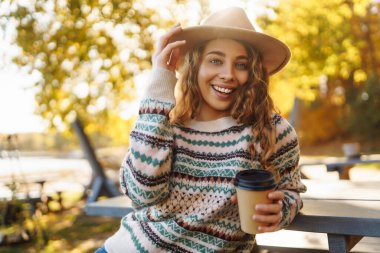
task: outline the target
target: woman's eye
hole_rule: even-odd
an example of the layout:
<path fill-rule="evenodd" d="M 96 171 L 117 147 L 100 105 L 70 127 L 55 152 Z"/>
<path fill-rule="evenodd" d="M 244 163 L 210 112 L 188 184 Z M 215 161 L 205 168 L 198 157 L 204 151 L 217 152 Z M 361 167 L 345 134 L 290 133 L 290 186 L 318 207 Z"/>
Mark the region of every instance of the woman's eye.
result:
<path fill-rule="evenodd" d="M 212 59 L 211 58 L 210 63 L 215 64 L 222 64 L 222 61 L 218 59 Z"/>
<path fill-rule="evenodd" d="M 239 70 L 240 69 L 244 70 L 248 69 L 248 64 L 246 63 L 237 63 L 236 66 Z"/>

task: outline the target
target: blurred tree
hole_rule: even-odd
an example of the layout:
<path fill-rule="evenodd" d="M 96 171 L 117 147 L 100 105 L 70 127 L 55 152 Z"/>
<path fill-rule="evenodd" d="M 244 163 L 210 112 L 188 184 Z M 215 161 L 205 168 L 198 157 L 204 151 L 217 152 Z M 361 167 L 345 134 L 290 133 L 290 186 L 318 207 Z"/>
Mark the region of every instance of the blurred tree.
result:
<path fill-rule="evenodd" d="M 347 102 L 344 108 L 346 113 L 344 119 L 347 123 L 344 128 L 357 135 L 355 136 L 362 137 L 372 147 L 380 137 L 380 119 L 378 111 L 380 107 L 380 1 L 372 1 L 361 11 L 366 14 L 362 16 L 357 15 L 353 16 L 352 29 L 355 38 L 358 38 L 356 42 L 360 45 L 361 51 L 362 68 L 354 72 L 350 84 L 350 89 L 347 89 L 346 98 Z M 350 2 L 350 10 L 354 13 L 355 6 Z M 365 81 L 358 84 L 358 79 Z M 359 76 L 364 76 L 360 78 L 355 78 Z"/>
<path fill-rule="evenodd" d="M 51 127 L 65 130 L 72 117 L 79 116 L 91 132 L 99 132 L 122 131 L 120 127 L 113 129 L 113 125 L 132 122 L 120 119 L 120 111 L 129 109 L 128 103 L 136 98 L 135 77 L 151 65 L 150 61 L 155 41 L 161 32 L 174 24 L 173 13 L 166 9 L 157 5 L 153 7 L 145 6 L 144 1 L 124 0 L 69 0 L 55 1 L 37 0 L 31 1 L 8 1 L 8 7 L 10 11 L 0 18 L 2 25 L 10 21 L 16 24 L 17 33 L 16 42 L 21 49 L 21 54 L 15 58 L 15 63 L 41 75 L 40 81 L 36 84 L 38 91 L 36 98 L 38 104 L 37 113 L 50 121 Z M 114 133 L 113 136 L 121 136 L 127 138 L 125 133 Z"/>
<path fill-rule="evenodd" d="M 347 117 L 346 112 L 351 111 L 346 107 L 351 107 L 349 96 L 351 90 L 363 87 L 369 73 L 379 70 L 380 20 L 379 9 L 380 3 L 369 0 L 340 0 L 316 1 L 288 0 L 286 1 L 279 1 L 273 12 L 258 19 L 258 23 L 272 34 L 287 43 L 292 51 L 292 59 L 286 70 L 279 73 L 274 79 L 274 89 L 302 98 L 305 102 L 302 118 L 303 123 L 300 132 L 301 136 L 307 136 L 308 142 L 327 141 L 343 134 L 346 129 L 344 121 Z M 281 92 L 275 93 L 275 99 L 281 101 Z"/>
<path fill-rule="evenodd" d="M 352 106 L 348 108 L 350 110 L 349 115 L 346 119 L 348 128 L 357 135 L 362 137 L 368 144 L 372 145 L 374 141 L 379 139 L 380 133 L 380 115 L 379 111 L 380 105 L 380 78 L 376 74 L 372 74 L 366 82 L 364 86 L 356 89 L 352 91 L 351 101 L 350 102 Z"/>
<path fill-rule="evenodd" d="M 51 126 L 61 128 L 75 116 L 81 117 L 89 132 L 95 133 L 103 143 L 123 144 L 127 142 L 133 118 L 120 117 L 121 113 L 132 109 L 131 102 L 137 97 L 136 77 L 151 66 L 150 60 L 155 41 L 166 30 L 176 22 L 180 21 L 183 26 L 194 25 L 211 11 L 209 1 L 201 0 L 170 0 L 161 2 L 150 0 L 64 0 L 60 1 L 46 0 L 23 1 L 10 0 L 0 3 L 9 5 L 9 12 L 0 17 L 0 26 L 15 22 L 17 30 L 16 42 L 21 50 L 21 54 L 15 59 L 16 63 L 40 74 L 41 80 L 36 85 L 39 90 L 36 97 L 38 105 L 37 113 L 50 120 Z M 356 94 L 364 94 L 366 87 L 365 83 L 370 73 L 379 71 L 380 53 L 380 26 L 379 3 L 371 0 L 337 0 L 319 1 L 285 0 L 266 6 L 267 15 L 258 18 L 257 22 L 263 30 L 285 41 L 293 51 L 292 59 L 288 67 L 273 78 L 271 93 L 282 111 L 286 113 L 290 111 L 292 106 L 292 97 L 297 96 L 306 101 L 302 118 L 305 123 L 300 131 L 301 136 L 308 135 L 310 142 L 318 140 L 328 140 L 351 128 L 338 123 L 359 110 L 350 108 L 360 97 Z M 246 10 L 258 9 L 257 3 L 246 2 Z"/>

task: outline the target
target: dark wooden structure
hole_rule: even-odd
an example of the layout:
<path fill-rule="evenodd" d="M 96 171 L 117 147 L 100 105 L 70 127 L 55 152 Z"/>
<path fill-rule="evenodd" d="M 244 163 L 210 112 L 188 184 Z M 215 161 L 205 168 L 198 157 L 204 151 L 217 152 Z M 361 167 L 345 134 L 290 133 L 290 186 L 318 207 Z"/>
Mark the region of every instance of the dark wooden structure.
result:
<path fill-rule="evenodd" d="M 90 184 L 86 188 L 85 193 L 90 189 L 90 193 L 87 199 L 88 204 L 97 200 L 99 196 L 104 195 L 110 197 L 115 197 L 121 195 L 120 191 L 119 191 L 114 182 L 107 177 L 102 167 L 97 158 L 96 154 L 92 145 L 91 144 L 89 139 L 85 133 L 82 124 L 78 118 L 72 123 L 73 129 L 79 140 L 80 145 L 92 169 L 92 178 Z"/>

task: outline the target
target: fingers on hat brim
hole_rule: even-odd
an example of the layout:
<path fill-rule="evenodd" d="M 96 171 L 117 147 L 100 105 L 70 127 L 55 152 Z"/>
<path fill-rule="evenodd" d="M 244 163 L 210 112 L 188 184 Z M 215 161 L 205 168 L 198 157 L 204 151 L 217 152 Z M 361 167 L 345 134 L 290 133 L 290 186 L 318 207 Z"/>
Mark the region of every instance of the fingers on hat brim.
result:
<path fill-rule="evenodd" d="M 170 29 L 167 33 L 160 37 L 160 38 L 158 42 L 157 51 L 162 51 L 168 44 L 169 43 L 173 41 L 172 39 L 175 35 L 180 33 L 182 32 L 182 28 L 178 24 L 176 25 Z"/>

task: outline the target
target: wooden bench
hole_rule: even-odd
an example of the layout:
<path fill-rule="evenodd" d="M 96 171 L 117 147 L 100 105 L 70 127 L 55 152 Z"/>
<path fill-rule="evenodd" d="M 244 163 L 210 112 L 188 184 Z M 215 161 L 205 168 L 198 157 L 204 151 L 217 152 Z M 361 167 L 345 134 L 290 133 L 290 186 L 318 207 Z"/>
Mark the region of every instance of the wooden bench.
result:
<path fill-rule="evenodd" d="M 329 252 L 338 253 L 345 253 L 350 251 L 363 236 L 380 237 L 380 195 L 379 182 L 364 182 L 336 181 L 326 182 L 314 180 L 303 180 L 308 188 L 308 192 L 302 195 L 304 206 L 301 212 L 287 229 L 291 230 L 327 234 L 328 238 Z M 86 214 L 91 215 L 121 217 L 132 211 L 130 199 L 124 196 L 117 197 L 88 204 L 86 207 Z M 272 247 L 273 252 L 327 252 L 313 249 L 298 251 L 295 248 L 290 251 L 283 251 L 287 248 Z M 268 247 L 262 247 L 262 249 L 268 249 Z"/>
<path fill-rule="evenodd" d="M 380 155 L 364 155 L 352 158 L 346 157 L 330 157 L 318 159 L 310 159 L 307 161 L 302 161 L 299 165 L 300 168 L 306 166 L 325 165 L 328 172 L 338 172 L 339 176 L 339 179 L 348 180 L 350 179 L 349 173 L 350 169 L 356 165 L 363 164 L 380 164 Z"/>

